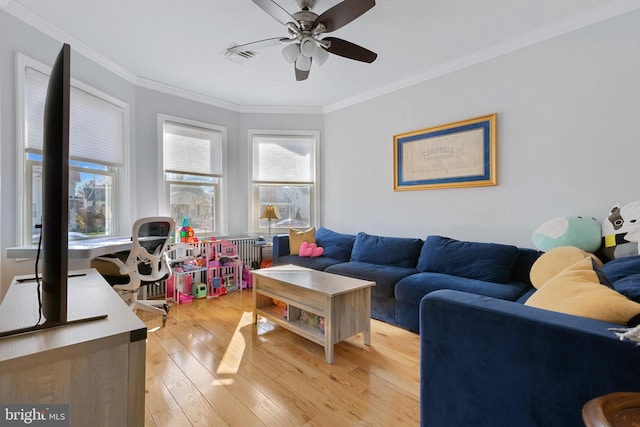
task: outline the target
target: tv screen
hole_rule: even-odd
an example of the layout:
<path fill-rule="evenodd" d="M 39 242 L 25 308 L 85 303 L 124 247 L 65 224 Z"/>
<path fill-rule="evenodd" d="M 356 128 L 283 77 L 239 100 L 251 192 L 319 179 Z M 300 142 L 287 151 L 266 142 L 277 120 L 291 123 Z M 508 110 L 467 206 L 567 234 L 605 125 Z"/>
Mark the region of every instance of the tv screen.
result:
<path fill-rule="evenodd" d="M 42 228 L 41 232 L 42 246 L 42 266 L 40 275 L 42 280 L 41 313 L 45 319 L 45 323 L 40 323 L 40 317 L 35 325 L 6 331 L 0 331 L 0 338 L 9 337 L 20 334 L 34 332 L 76 323 L 105 319 L 108 314 L 100 314 L 93 316 L 68 319 L 68 250 L 69 206 L 69 143 L 71 78 L 70 73 L 70 45 L 65 43 L 57 56 L 52 68 L 45 98 L 43 138 L 42 189 Z M 85 276 L 84 272 L 72 276 Z M 34 279 L 23 279 L 20 281 L 30 281 Z"/>
<path fill-rule="evenodd" d="M 62 324 L 67 322 L 67 288 L 68 254 L 69 170 L 69 134 L 70 112 L 70 45 L 64 44 L 52 67 L 45 100 L 43 142 L 42 187 L 43 201 L 42 210 L 43 214 L 41 235 L 42 241 L 42 313 L 48 323 Z"/>

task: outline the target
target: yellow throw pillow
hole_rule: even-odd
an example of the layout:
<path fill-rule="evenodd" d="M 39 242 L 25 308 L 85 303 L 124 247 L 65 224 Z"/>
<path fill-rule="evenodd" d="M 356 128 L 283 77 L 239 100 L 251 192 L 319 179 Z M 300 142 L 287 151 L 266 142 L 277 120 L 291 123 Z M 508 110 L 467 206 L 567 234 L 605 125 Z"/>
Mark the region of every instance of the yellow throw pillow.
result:
<path fill-rule="evenodd" d="M 539 289 L 549 280 L 568 267 L 585 258 L 592 258 L 597 259 L 598 267 L 602 267 L 602 263 L 592 254 L 574 246 L 561 246 L 550 250 L 539 257 L 532 266 L 530 272 L 530 280 L 534 287 Z"/>
<path fill-rule="evenodd" d="M 630 326 L 635 325 L 640 319 L 640 304 L 630 300 L 610 287 L 607 279 L 598 269 L 597 261 L 588 256 L 568 267 L 549 280 L 528 299 L 525 304 L 531 306 L 558 312 Z"/>
<path fill-rule="evenodd" d="M 290 255 L 298 255 L 300 246 L 303 242 L 312 243 L 316 243 L 315 236 L 316 229 L 313 227 L 310 229 L 305 231 L 301 231 L 290 228 L 289 231 L 289 237 Z"/>

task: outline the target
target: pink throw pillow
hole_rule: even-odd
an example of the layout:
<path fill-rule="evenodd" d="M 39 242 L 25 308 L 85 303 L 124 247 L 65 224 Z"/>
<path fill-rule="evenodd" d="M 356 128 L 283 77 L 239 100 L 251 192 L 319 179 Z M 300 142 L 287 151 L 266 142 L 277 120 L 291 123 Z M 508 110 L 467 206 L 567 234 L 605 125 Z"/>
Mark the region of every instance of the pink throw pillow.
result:
<path fill-rule="evenodd" d="M 322 255 L 324 251 L 323 247 L 319 247 L 314 243 L 309 243 L 305 241 L 301 243 L 299 251 L 299 256 L 304 257 L 318 257 Z"/>

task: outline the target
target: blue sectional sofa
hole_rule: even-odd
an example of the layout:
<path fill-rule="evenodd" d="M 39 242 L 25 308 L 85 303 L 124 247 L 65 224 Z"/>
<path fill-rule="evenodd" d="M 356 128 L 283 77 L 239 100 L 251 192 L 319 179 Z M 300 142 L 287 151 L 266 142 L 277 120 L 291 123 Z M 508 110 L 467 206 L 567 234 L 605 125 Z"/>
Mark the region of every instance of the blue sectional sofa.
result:
<path fill-rule="evenodd" d="M 494 298 L 449 290 L 431 292 L 422 299 L 420 309 L 421 427 L 454 426 L 494 427 L 499 426 L 538 427 L 583 427 L 581 412 L 583 405 L 592 398 L 618 391 L 640 391 L 640 347 L 629 341 L 621 341 L 610 328 L 620 328 L 620 325 L 554 312 Z M 640 283 L 636 276 L 636 286 Z"/>
<path fill-rule="evenodd" d="M 290 255 L 289 235 L 276 235 L 273 239 L 273 265 L 293 264 L 337 274 L 374 281 L 376 285 L 372 290 L 372 317 L 417 332 L 419 331 L 419 304 L 422 297 L 428 293 L 440 289 L 452 289 L 514 301 L 520 298 L 531 289 L 529 270 L 540 253 L 535 250 L 493 243 L 466 242 L 439 236 L 428 236 L 424 241 L 419 238 L 392 237 L 372 235 L 362 232 L 355 235 L 339 233 L 325 228 L 319 228 L 315 234 L 316 244 L 324 249 L 324 256 L 312 258 Z"/>

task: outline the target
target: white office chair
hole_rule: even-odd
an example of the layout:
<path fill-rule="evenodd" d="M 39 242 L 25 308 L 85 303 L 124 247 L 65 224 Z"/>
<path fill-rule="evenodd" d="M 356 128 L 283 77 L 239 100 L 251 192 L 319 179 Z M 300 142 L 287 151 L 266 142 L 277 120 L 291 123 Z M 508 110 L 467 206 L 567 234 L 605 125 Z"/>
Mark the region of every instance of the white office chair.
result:
<path fill-rule="evenodd" d="M 172 234 L 175 228 L 175 221 L 170 217 L 149 217 L 138 219 L 134 224 L 132 230 L 132 250 L 99 257 L 91 261 L 91 266 L 97 269 L 134 311 L 138 309 L 160 313 L 163 317 L 163 326 L 165 326 L 170 305 L 166 300 L 138 300 L 138 292 L 141 286 L 159 282 L 168 279 L 172 274 L 167 255 L 167 247 L 171 242 Z"/>

